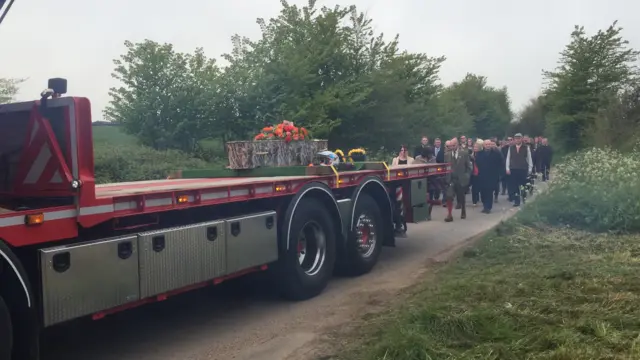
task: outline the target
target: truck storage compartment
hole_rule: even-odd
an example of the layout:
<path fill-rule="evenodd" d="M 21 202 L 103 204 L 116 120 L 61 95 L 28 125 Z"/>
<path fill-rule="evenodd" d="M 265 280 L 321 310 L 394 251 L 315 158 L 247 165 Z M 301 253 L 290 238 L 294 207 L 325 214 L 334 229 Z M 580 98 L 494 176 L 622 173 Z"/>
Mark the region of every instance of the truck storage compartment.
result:
<path fill-rule="evenodd" d="M 140 299 L 139 288 L 137 239 L 135 235 L 95 241 L 79 244 L 49 248 L 40 250 L 42 287 L 43 317 L 44 325 L 48 326 L 68 320 L 122 305 Z"/>
<path fill-rule="evenodd" d="M 410 194 L 411 206 L 419 206 L 425 204 L 427 201 L 428 194 L 427 193 L 427 179 L 426 178 L 420 179 L 411 180 L 411 189 Z"/>
<path fill-rule="evenodd" d="M 226 274 L 225 229 L 223 220 L 203 223 L 138 234 L 140 277 L 140 287 L 141 297 L 144 298 L 203 282 Z"/>
<path fill-rule="evenodd" d="M 417 223 L 425 221 L 427 221 L 429 216 L 429 204 L 423 204 L 421 205 L 412 207 L 412 223 Z"/>
<path fill-rule="evenodd" d="M 410 189 L 410 200 L 412 219 L 412 223 L 417 223 L 427 221 L 429 214 L 429 206 L 427 202 L 428 195 L 427 190 L 427 179 L 425 178 L 423 179 L 417 179 L 411 180 Z"/>
<path fill-rule="evenodd" d="M 227 237 L 227 271 L 230 273 L 276 261 L 278 257 L 277 230 L 277 220 L 275 211 L 274 211 L 227 219 L 225 222 Z"/>

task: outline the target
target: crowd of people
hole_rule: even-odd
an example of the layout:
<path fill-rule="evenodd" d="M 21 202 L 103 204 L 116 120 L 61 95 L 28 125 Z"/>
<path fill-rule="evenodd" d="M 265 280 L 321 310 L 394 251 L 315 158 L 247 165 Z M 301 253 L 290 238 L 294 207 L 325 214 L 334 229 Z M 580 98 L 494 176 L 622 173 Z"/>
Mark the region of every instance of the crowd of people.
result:
<path fill-rule="evenodd" d="M 393 159 L 392 165 L 398 165 L 418 163 L 451 163 L 451 171 L 443 180 L 443 186 L 430 186 L 429 191 L 430 208 L 429 215 L 434 204 L 441 202 L 447 209 L 446 222 L 453 222 L 453 208 L 460 210 L 460 219 L 466 219 L 466 194 L 470 193 L 473 206 L 482 205 L 482 213 L 489 214 L 501 195 L 505 195 L 514 207 L 519 207 L 526 197 L 526 187 L 532 185 L 534 179 L 540 175 L 542 181 L 548 181 L 553 151 L 545 137 L 532 137 L 518 133 L 513 136 L 500 140 L 496 138 L 487 139 L 471 138 L 463 135 L 446 141 L 443 146 L 441 138 L 436 138 L 432 145 L 426 135 L 422 137 L 421 144 L 414 149 L 412 157 L 407 147 L 402 145 L 398 156 Z"/>

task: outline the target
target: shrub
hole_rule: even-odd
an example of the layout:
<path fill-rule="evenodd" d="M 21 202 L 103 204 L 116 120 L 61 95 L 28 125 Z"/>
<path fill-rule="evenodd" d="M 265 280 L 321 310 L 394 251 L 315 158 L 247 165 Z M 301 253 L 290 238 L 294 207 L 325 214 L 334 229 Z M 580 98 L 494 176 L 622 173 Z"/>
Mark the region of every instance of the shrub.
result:
<path fill-rule="evenodd" d="M 182 152 L 175 150 L 159 151 L 143 146 L 128 144 L 111 145 L 104 143 L 95 143 L 94 148 L 94 160 L 96 183 L 102 183 L 132 181 L 165 179 L 169 173 L 181 169 L 200 169 L 215 166 L 202 160 L 193 158 Z"/>
<path fill-rule="evenodd" d="M 629 154 L 610 149 L 600 149 L 592 148 L 568 157 L 553 169 L 553 179 L 547 191 L 530 204 L 530 208 L 518 217 L 526 222 L 540 221 L 556 225 L 566 225 L 594 231 L 635 232 L 640 231 L 640 161 L 637 157 L 637 149 Z"/>

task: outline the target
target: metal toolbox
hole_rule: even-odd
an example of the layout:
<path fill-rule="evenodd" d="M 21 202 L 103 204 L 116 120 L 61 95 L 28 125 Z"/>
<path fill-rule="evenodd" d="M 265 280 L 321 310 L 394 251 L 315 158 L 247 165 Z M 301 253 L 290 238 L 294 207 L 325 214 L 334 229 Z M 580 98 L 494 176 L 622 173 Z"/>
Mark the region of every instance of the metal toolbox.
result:
<path fill-rule="evenodd" d="M 231 273 L 272 262 L 278 259 L 277 226 L 276 211 L 270 211 L 268 212 L 226 219 L 225 224 L 227 236 L 227 272 Z"/>
<path fill-rule="evenodd" d="M 410 193 L 411 201 L 411 206 L 418 206 L 426 203 L 428 195 L 427 192 L 427 179 L 426 178 L 422 179 L 417 179 L 411 180 L 411 189 Z"/>
<path fill-rule="evenodd" d="M 68 320 L 122 305 L 140 299 L 139 288 L 137 240 L 135 236 L 130 236 L 94 241 L 80 244 L 40 249 L 40 261 L 42 285 L 43 317 L 44 325 L 48 326 Z"/>
<path fill-rule="evenodd" d="M 144 298 L 199 283 L 224 275 L 226 271 L 225 233 L 223 220 L 208 222 L 138 234 L 140 281 L 140 295 Z"/>

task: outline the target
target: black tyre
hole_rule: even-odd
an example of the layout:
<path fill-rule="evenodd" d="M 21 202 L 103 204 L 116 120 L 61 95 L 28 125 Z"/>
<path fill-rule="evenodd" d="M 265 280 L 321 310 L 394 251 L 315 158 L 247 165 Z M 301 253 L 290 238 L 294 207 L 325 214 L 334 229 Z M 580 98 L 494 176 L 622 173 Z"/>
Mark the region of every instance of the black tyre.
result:
<path fill-rule="evenodd" d="M 292 216 L 290 232 L 287 219 L 283 221 L 281 234 L 285 237 L 289 235 L 289 248 L 284 250 L 275 266 L 274 274 L 284 296 L 291 300 L 304 300 L 314 297 L 322 292 L 330 280 L 333 272 L 335 261 L 335 225 L 330 214 L 322 202 L 312 198 L 303 198 L 299 203 Z"/>
<path fill-rule="evenodd" d="M 349 232 L 345 249 L 345 253 L 341 256 L 339 266 L 339 272 L 344 275 L 357 276 L 370 272 L 378 261 L 382 248 L 385 231 L 381 211 L 375 200 L 369 194 L 361 193 L 358 198 L 355 208 L 353 222 L 353 230 Z"/>
<path fill-rule="evenodd" d="M 11 357 L 13 341 L 12 326 L 10 313 L 8 308 L 2 298 L 0 296 L 0 360 L 11 360 Z"/>

